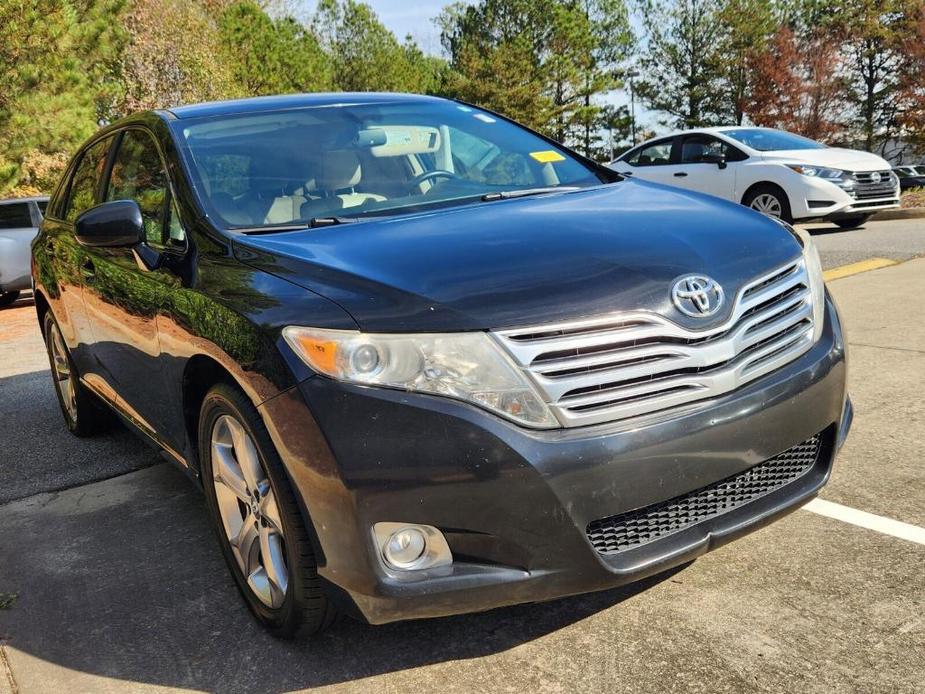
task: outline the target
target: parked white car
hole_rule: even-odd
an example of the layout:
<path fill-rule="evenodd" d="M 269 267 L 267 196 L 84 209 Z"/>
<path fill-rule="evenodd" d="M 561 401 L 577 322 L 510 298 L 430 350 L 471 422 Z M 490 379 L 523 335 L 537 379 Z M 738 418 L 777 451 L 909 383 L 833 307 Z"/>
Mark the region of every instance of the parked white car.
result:
<path fill-rule="evenodd" d="M 22 290 L 31 288 L 31 253 L 30 244 L 36 235 L 48 201 L 48 197 L 36 197 L 6 200 L 0 200 L 0 308 L 14 303 Z"/>
<path fill-rule="evenodd" d="M 885 160 L 867 152 L 831 147 L 804 137 L 775 129 L 751 127 L 715 127 L 681 132 L 650 140 L 630 150 L 609 165 L 619 173 L 710 194 L 737 202 L 769 215 L 791 222 L 795 220 L 824 219 L 846 229 L 861 226 L 874 212 L 899 207 L 899 180 Z"/>

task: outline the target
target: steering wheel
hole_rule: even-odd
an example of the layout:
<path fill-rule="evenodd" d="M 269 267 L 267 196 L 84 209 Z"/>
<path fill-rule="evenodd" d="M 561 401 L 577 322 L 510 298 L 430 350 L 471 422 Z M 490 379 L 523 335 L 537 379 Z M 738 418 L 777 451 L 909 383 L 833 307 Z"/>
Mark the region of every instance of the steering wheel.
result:
<path fill-rule="evenodd" d="M 408 184 L 408 189 L 410 193 L 422 183 L 429 180 L 439 178 L 459 178 L 458 174 L 448 170 L 436 169 L 437 170 L 427 171 L 414 177 Z"/>

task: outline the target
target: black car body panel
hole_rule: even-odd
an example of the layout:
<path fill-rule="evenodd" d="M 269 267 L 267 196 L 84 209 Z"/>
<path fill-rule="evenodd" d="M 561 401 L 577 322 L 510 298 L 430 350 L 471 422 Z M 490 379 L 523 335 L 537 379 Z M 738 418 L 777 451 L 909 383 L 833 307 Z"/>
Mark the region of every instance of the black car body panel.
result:
<path fill-rule="evenodd" d="M 232 380 L 258 407 L 313 533 L 320 573 L 349 607 L 370 622 L 443 615 L 602 589 L 678 565 L 785 512 L 813 495 L 824 483 L 851 420 L 846 392 L 845 347 L 835 306 L 827 301 L 823 334 L 810 350 L 786 366 L 700 407 L 633 427 L 622 423 L 533 432 L 467 403 L 432 395 L 341 383 L 311 371 L 281 336 L 286 325 L 386 333 L 472 331 L 534 325 L 631 309 L 652 311 L 688 328 L 707 329 L 728 319 L 732 302 L 708 320 L 697 322 L 674 309 L 667 292 L 676 278 L 689 273 L 709 273 L 733 295 L 748 281 L 801 256 L 800 245 L 782 226 L 735 204 L 634 180 L 590 188 L 282 233 L 249 235 L 220 228 L 197 198 L 170 124 L 182 119 L 281 108 L 418 99 L 396 95 L 319 95 L 205 105 L 131 117 L 99 131 L 83 149 L 136 128 L 156 141 L 185 238 L 182 246 L 159 251 L 156 269 L 147 268 L 132 248 L 88 248 L 74 239 L 74 223 L 63 215 L 77 158 L 54 196 L 32 252 L 37 311 L 52 311 L 85 384 L 196 477 L 198 473 L 196 421 L 202 390 L 217 379 Z M 755 503 L 654 542 L 628 559 L 605 558 L 593 549 L 585 532 L 590 521 L 673 498 L 751 468 L 819 433 L 824 443 L 812 472 Z M 425 523 L 443 530 L 457 560 L 450 566 L 402 576 L 383 567 L 369 527 L 380 520 Z"/>

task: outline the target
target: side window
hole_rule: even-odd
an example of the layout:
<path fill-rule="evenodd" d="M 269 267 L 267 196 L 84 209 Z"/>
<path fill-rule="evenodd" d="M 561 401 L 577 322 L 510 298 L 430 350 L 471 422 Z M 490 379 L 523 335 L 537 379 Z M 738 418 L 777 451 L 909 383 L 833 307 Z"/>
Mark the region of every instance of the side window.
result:
<path fill-rule="evenodd" d="M 28 228 L 33 226 L 29 210 L 28 202 L 0 205 L 0 229 Z"/>
<path fill-rule="evenodd" d="M 639 149 L 627 159 L 627 163 L 633 166 L 651 166 L 666 165 L 670 163 L 671 158 L 672 140 L 670 139 L 653 143 Z"/>
<path fill-rule="evenodd" d="M 747 158 L 740 150 L 714 137 L 706 135 L 694 135 L 685 137 L 682 147 L 681 158 L 682 163 L 702 163 L 705 157 L 716 155 L 723 155 L 729 162 L 741 161 Z"/>
<path fill-rule="evenodd" d="M 68 202 L 65 215 L 65 220 L 74 221 L 82 213 L 97 203 L 97 192 L 105 166 L 108 152 L 112 141 L 112 137 L 108 137 L 96 143 L 85 151 L 71 181 Z"/>
<path fill-rule="evenodd" d="M 147 243 L 154 248 L 181 247 L 185 246 L 185 235 L 169 198 L 168 179 L 153 139 L 145 132 L 138 130 L 126 130 L 123 135 L 113 164 L 106 196 L 106 201 L 121 200 L 134 200 L 141 210 Z"/>

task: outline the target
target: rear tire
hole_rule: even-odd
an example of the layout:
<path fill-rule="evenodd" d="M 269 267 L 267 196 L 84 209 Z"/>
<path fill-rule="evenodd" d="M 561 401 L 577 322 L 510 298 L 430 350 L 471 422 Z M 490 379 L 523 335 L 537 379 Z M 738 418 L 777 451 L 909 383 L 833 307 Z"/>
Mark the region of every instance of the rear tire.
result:
<path fill-rule="evenodd" d="M 206 394 L 200 411 L 198 435 L 202 480 L 207 503 L 226 562 L 248 607 L 259 622 L 275 636 L 289 639 L 298 633 L 315 634 L 329 627 L 339 615 L 325 592 L 310 537 L 284 468 L 260 415 L 249 398 L 234 385 L 219 383 Z M 279 577 L 285 575 L 285 588 L 281 590 Z"/>
<path fill-rule="evenodd" d="M 842 229 L 847 230 L 854 229 L 862 226 L 873 216 L 869 214 L 867 215 L 863 215 L 834 220 L 834 223 Z"/>
<path fill-rule="evenodd" d="M 0 293 L 0 308 L 6 307 L 11 305 L 17 301 L 20 295 L 20 291 L 12 291 L 8 292 Z"/>
<path fill-rule="evenodd" d="M 89 437 L 104 431 L 109 428 L 113 421 L 113 414 L 80 380 L 79 376 L 59 328 L 50 311 L 46 311 L 44 318 L 44 336 L 57 398 L 68 430 L 77 437 Z"/>
<path fill-rule="evenodd" d="M 793 219 L 788 197 L 780 187 L 772 184 L 761 184 L 750 189 L 742 200 L 743 205 L 768 216 L 780 219 L 785 222 L 792 223 Z"/>

